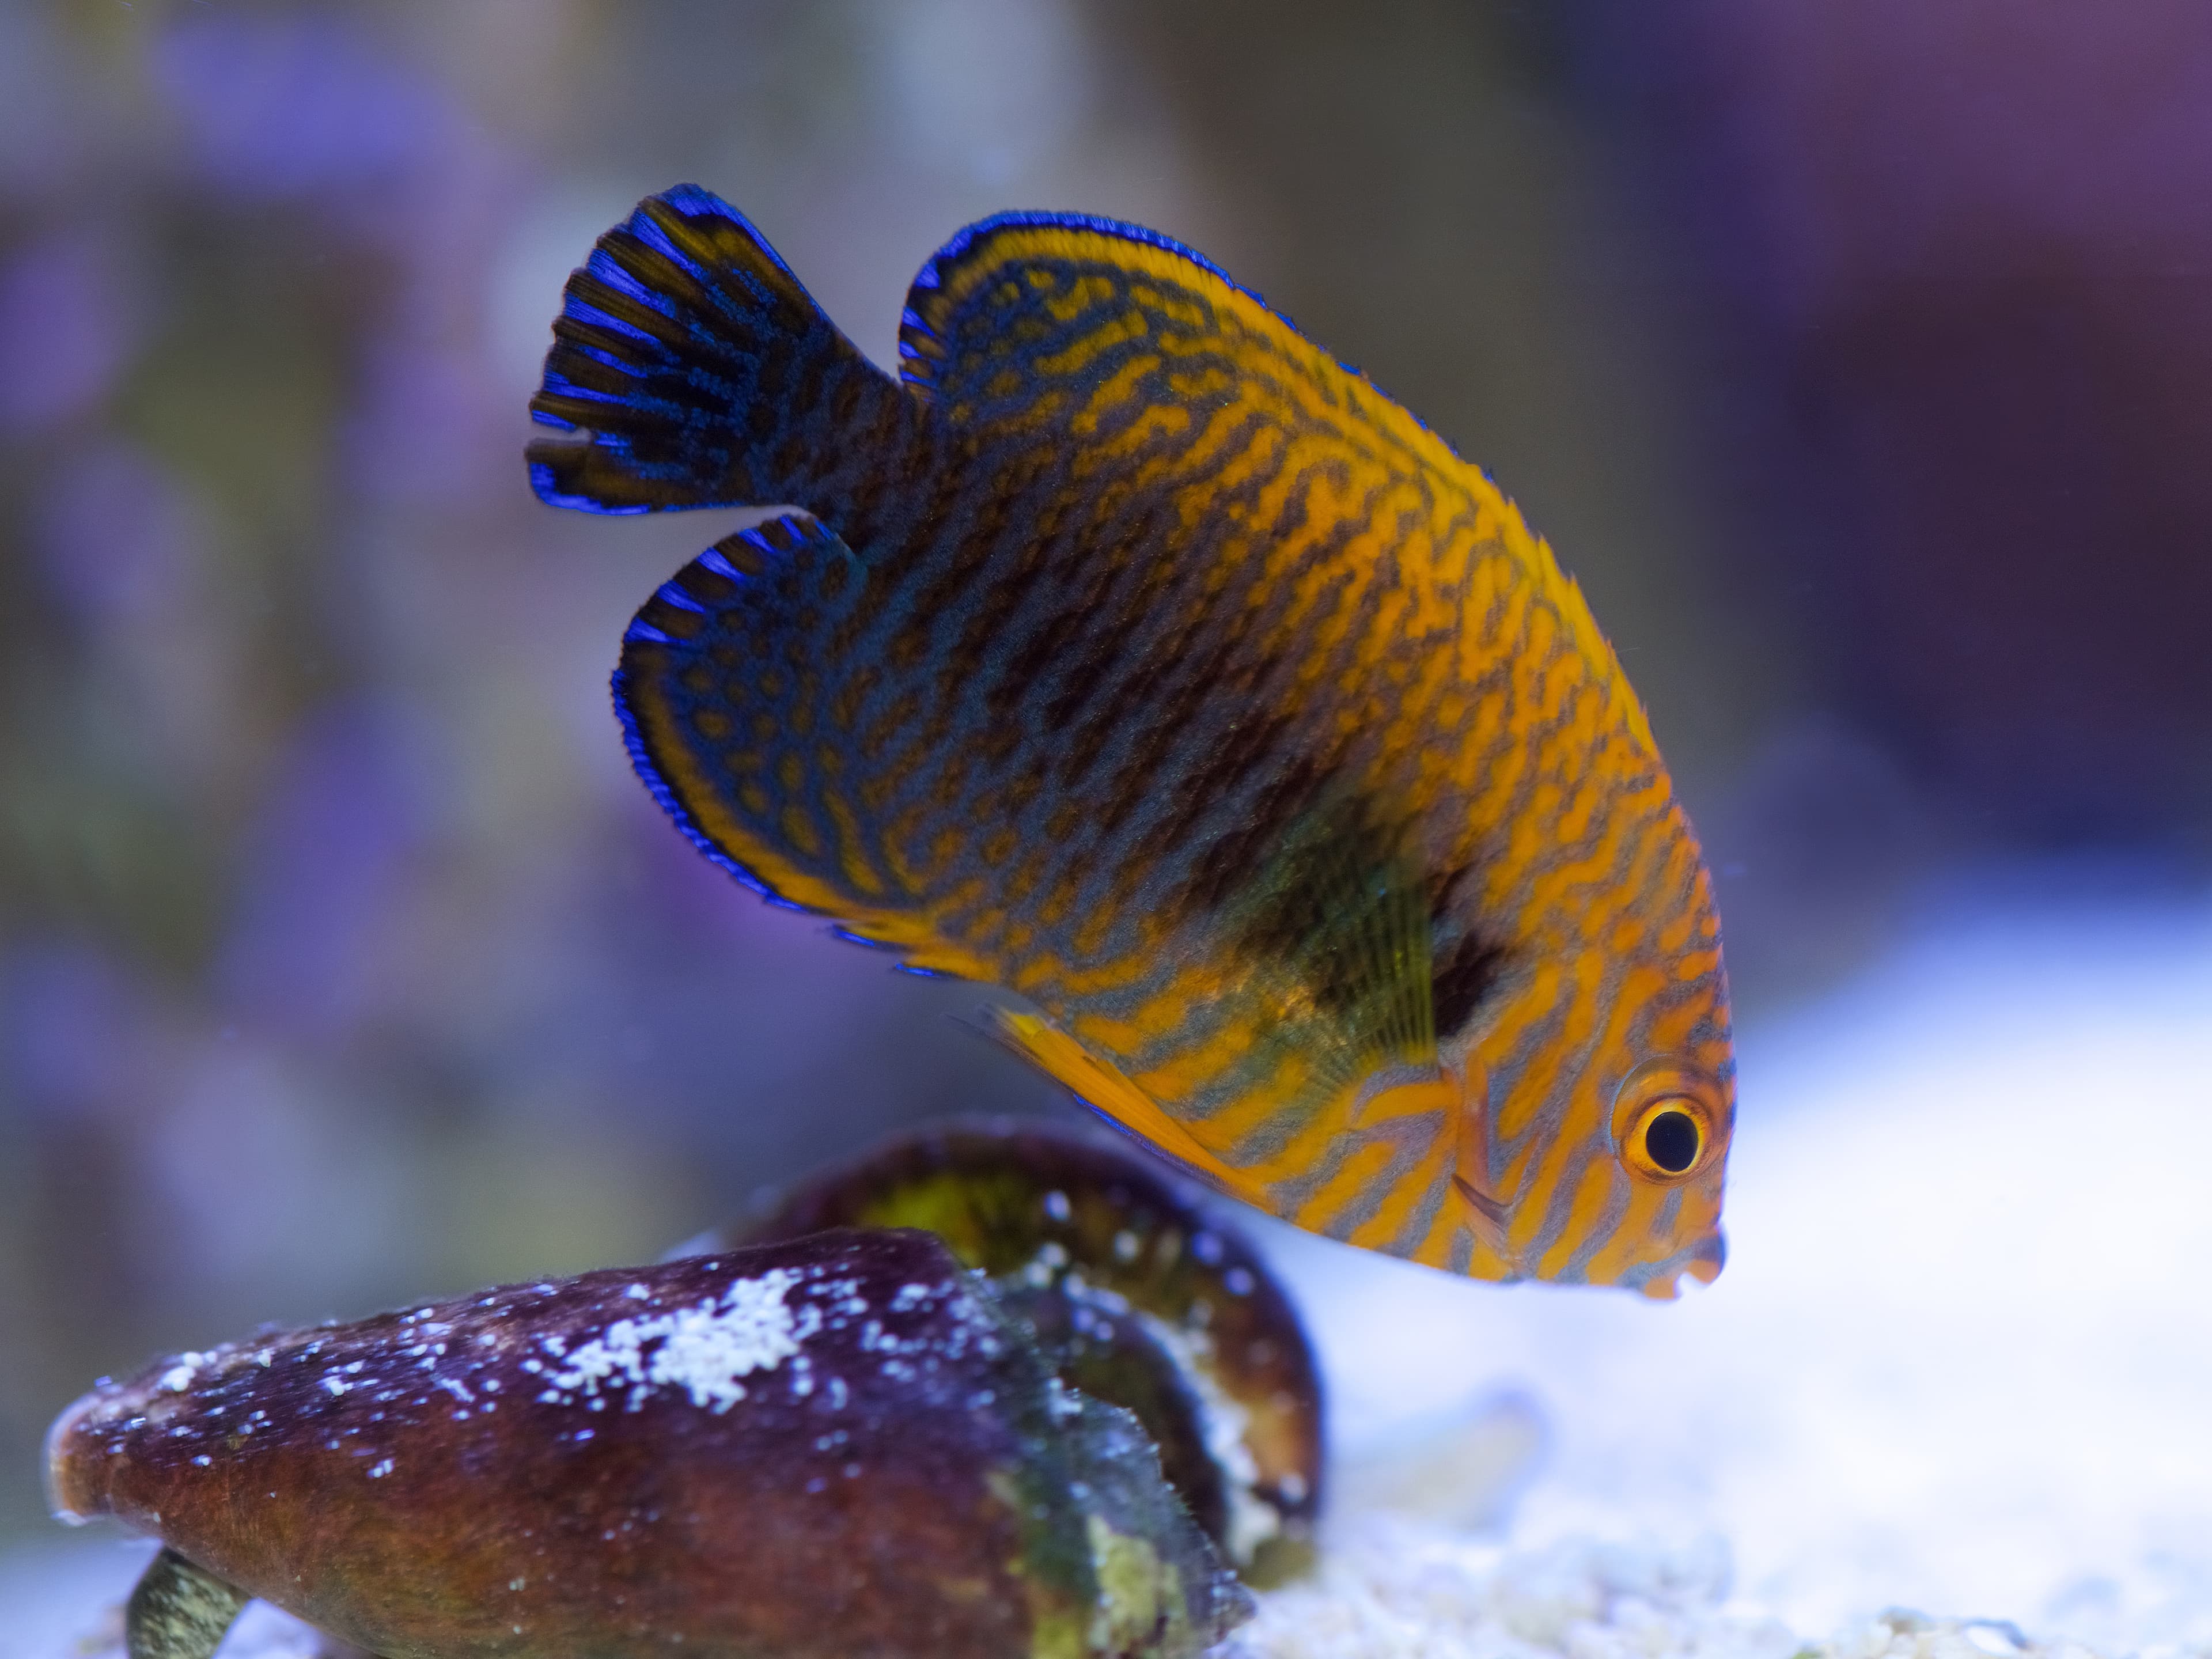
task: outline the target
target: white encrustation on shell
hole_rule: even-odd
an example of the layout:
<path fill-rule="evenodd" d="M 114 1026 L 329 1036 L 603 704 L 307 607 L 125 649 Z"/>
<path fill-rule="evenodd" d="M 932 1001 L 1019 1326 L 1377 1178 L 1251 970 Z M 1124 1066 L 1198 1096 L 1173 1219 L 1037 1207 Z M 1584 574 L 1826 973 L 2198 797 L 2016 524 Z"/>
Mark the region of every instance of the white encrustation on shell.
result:
<path fill-rule="evenodd" d="M 781 1268 L 755 1277 L 733 1279 L 720 1297 L 663 1314 L 613 1321 L 599 1334 L 573 1346 L 557 1336 L 540 1339 L 550 1352 L 563 1361 L 562 1369 L 545 1373 L 546 1389 L 538 1397 L 547 1403 L 570 1404 L 577 1395 L 596 1401 L 603 1383 L 629 1387 L 629 1408 L 635 1411 L 652 1390 L 665 1384 L 685 1390 L 695 1405 L 722 1413 L 747 1396 L 741 1377 L 774 1368 L 799 1353 L 805 1340 L 821 1327 L 822 1311 L 811 1302 L 795 1312 L 785 1301 L 787 1292 L 800 1282 L 799 1275 Z M 635 1284 L 627 1294 L 641 1301 L 649 1292 Z"/>

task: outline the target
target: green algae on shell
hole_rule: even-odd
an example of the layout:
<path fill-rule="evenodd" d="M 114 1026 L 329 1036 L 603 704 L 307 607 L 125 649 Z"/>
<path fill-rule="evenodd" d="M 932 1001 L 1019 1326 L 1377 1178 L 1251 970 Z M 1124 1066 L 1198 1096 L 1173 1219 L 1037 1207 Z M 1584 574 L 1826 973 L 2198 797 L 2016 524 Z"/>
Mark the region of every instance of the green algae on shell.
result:
<path fill-rule="evenodd" d="M 616 1659 L 669 1651 L 750 1659 L 837 1659 L 859 1652 L 954 1659 L 1196 1655 L 1249 1613 L 1249 1600 L 1162 1480 L 1143 1432 L 1127 1413 L 1065 1389 L 988 1288 L 926 1233 L 837 1231 L 768 1246 L 495 1291 L 355 1322 L 276 1334 L 162 1361 L 125 1384 L 105 1383 L 63 1414 L 48 1437 L 47 1475 L 56 1512 L 68 1521 L 109 1515 L 155 1538 L 205 1579 L 268 1600 L 349 1643 L 393 1659 L 570 1652 Z"/>
<path fill-rule="evenodd" d="M 1109 1139 L 1006 1119 L 961 1119 L 895 1139 L 816 1176 L 703 1242 L 709 1244 L 794 1237 L 829 1226 L 912 1226 L 938 1233 L 962 1261 L 998 1280 L 1011 1307 L 1030 1321 L 1046 1355 L 1068 1385 L 1133 1411 L 1156 1439 L 1166 1476 L 1249 1583 L 1276 1583 L 1310 1565 L 1324 1457 L 1320 1373 L 1295 1309 L 1255 1249 L 1204 1210 L 1154 1160 Z"/>

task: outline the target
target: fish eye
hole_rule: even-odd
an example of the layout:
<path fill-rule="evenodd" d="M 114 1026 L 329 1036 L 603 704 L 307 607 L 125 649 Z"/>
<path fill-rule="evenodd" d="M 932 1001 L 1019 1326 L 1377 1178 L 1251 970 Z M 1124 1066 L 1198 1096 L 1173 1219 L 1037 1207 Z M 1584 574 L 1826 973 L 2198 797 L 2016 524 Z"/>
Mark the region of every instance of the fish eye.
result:
<path fill-rule="evenodd" d="M 1621 1087 L 1616 1111 L 1615 1144 L 1620 1158 L 1634 1176 L 1658 1184 L 1674 1184 L 1696 1173 L 1707 1161 L 1715 1137 L 1712 1099 L 1702 1073 L 1676 1064 L 1640 1066 Z"/>
<path fill-rule="evenodd" d="M 1642 1152 L 1654 1167 L 1671 1176 L 1686 1172 L 1695 1163 L 1702 1147 L 1703 1132 L 1692 1115 L 1669 1103 L 1663 1103 L 1646 1115 L 1639 1127 Z"/>

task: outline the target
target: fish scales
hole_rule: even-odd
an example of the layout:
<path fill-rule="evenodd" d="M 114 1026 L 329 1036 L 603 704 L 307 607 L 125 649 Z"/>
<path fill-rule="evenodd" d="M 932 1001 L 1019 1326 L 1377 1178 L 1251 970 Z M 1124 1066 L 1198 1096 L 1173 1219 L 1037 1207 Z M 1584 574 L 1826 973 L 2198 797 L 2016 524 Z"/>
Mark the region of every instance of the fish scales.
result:
<path fill-rule="evenodd" d="M 902 317 L 896 381 L 865 360 L 740 214 L 687 185 L 644 202 L 572 279 L 534 416 L 566 435 L 532 446 L 533 484 L 553 504 L 613 512 L 778 503 L 800 510 L 726 539 L 661 586 L 626 635 L 615 695 L 640 775 L 700 848 L 770 898 L 835 917 L 842 935 L 893 949 L 908 969 L 1002 984 L 1030 1005 L 999 1017 L 1006 1040 L 1110 1118 L 1225 1190 L 1316 1231 L 1477 1276 L 1616 1283 L 1670 1296 L 1680 1273 L 1714 1274 L 1734 1075 L 1719 931 L 1704 862 L 1638 703 L 1577 589 L 1498 488 L 1412 416 L 1201 258 L 1150 231 L 1080 216 L 1004 215 L 964 230 L 922 268 Z"/>

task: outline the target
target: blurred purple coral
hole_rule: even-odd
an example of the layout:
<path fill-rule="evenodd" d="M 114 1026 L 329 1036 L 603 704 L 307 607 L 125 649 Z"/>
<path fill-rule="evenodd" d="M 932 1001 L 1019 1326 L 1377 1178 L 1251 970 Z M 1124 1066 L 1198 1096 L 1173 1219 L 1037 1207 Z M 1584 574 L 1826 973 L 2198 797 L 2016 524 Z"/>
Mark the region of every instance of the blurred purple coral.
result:
<path fill-rule="evenodd" d="M 247 200 L 281 200 L 374 185 L 408 170 L 432 166 L 451 145 L 453 118 L 447 103 L 432 87 L 394 64 L 362 29 L 333 15 L 310 13 L 296 15 L 195 16 L 167 31 L 152 58 L 155 80 L 179 118 L 199 170 L 218 188 Z"/>
<path fill-rule="evenodd" d="M 88 945 L 56 941 L 40 945 L 23 944 L 0 962 L 0 1093 L 19 1101 L 39 1118 L 99 1117 L 112 1111 L 137 1076 L 139 1039 L 148 1012 L 134 983 L 109 956 Z"/>
<path fill-rule="evenodd" d="M 198 526 L 190 495 L 174 474 L 140 447 L 118 439 L 98 443 L 66 460 L 48 482 L 35 509 L 34 532 L 39 567 L 49 589 L 67 611 L 88 623 L 137 616 L 173 595 L 180 577 L 197 555 Z"/>
<path fill-rule="evenodd" d="M 113 252 L 96 232 L 76 227 L 33 242 L 0 267 L 0 360 L 9 366 L 0 379 L 0 434 L 18 434 L 59 424 L 88 413 L 105 397 L 130 357 L 135 332 L 128 295 Z"/>
<path fill-rule="evenodd" d="M 378 946 L 406 886 L 406 865 L 422 835 L 424 754 L 401 717 L 389 707 L 337 706 L 306 722 L 282 766 L 258 823 L 247 836 L 231 933 L 223 947 L 217 977 L 234 1011 L 252 1024 L 308 1037 L 335 1038 L 360 1023 L 379 987 L 389 985 L 388 953 Z"/>

